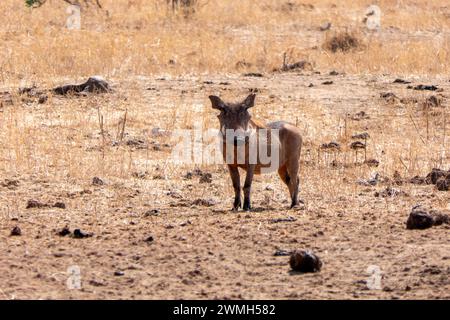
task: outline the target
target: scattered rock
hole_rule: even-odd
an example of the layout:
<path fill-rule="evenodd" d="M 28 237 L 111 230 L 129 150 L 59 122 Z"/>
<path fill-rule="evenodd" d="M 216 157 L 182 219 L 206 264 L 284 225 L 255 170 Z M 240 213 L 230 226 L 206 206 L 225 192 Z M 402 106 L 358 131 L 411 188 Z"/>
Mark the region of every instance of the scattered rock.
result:
<path fill-rule="evenodd" d="M 63 237 L 67 235 L 71 234 L 71 232 L 69 228 L 67 227 L 69 226 L 66 226 L 58 232 L 58 235 Z"/>
<path fill-rule="evenodd" d="M 440 177 L 436 183 L 436 187 L 438 191 L 449 191 L 450 183 L 450 174 L 445 177 Z"/>
<path fill-rule="evenodd" d="M 289 222 L 293 222 L 297 220 L 296 218 L 290 216 L 286 218 L 279 218 L 271 219 L 270 222 L 272 223 Z"/>
<path fill-rule="evenodd" d="M 85 232 L 79 229 L 75 229 L 73 233 L 73 237 L 77 239 L 92 237 L 93 235 L 93 234 Z"/>
<path fill-rule="evenodd" d="M 419 206 L 414 206 L 407 220 L 406 225 L 407 229 L 426 229 L 436 225 L 440 225 L 444 223 L 450 224 L 450 216 L 433 210 L 429 210 L 419 205 Z"/>
<path fill-rule="evenodd" d="M 58 95 L 77 94 L 84 92 L 85 93 L 89 92 L 90 93 L 105 93 L 110 91 L 109 85 L 103 78 L 98 76 L 94 76 L 89 78 L 86 82 L 78 85 L 66 85 L 58 87 L 52 89 L 53 93 Z"/>
<path fill-rule="evenodd" d="M 40 95 L 38 101 L 39 104 L 43 104 L 48 100 L 48 96 L 44 94 L 45 95 Z"/>
<path fill-rule="evenodd" d="M 405 192 L 401 190 L 390 187 L 386 187 L 384 190 L 379 192 L 375 192 L 375 197 L 384 197 L 382 198 L 389 197 L 403 196 L 407 196 L 409 195 Z"/>
<path fill-rule="evenodd" d="M 125 143 L 126 145 L 131 147 L 135 149 L 146 149 L 148 148 L 148 144 L 147 143 L 144 139 L 140 138 L 129 138 Z"/>
<path fill-rule="evenodd" d="M 384 99 L 386 102 L 390 103 L 394 103 L 400 100 L 394 93 L 390 92 L 382 92 L 384 93 L 380 93 L 380 98 Z"/>
<path fill-rule="evenodd" d="M 149 210 L 144 213 L 144 216 L 147 217 L 154 216 L 158 216 L 160 215 L 160 211 L 156 209 L 151 209 L 153 210 Z"/>
<path fill-rule="evenodd" d="M 290 260 L 289 262 L 292 270 L 305 273 L 310 272 L 316 272 L 321 271 L 322 263 L 319 257 L 314 254 L 310 251 L 299 250 L 295 250 L 295 251 L 291 253 Z"/>
<path fill-rule="evenodd" d="M 329 71 L 329 75 L 334 76 L 340 75 L 339 74 L 337 71 L 333 70 L 330 72 Z"/>
<path fill-rule="evenodd" d="M 282 250 L 276 250 L 274 254 L 272 255 L 275 256 L 290 256 L 292 253 L 292 251 Z"/>
<path fill-rule="evenodd" d="M 20 228 L 21 227 L 15 226 L 11 231 L 10 235 L 13 236 L 19 236 L 23 233 L 22 232 Z"/>
<path fill-rule="evenodd" d="M 263 77 L 263 74 L 261 73 L 249 72 L 251 73 L 246 73 L 242 75 L 245 77 Z"/>
<path fill-rule="evenodd" d="M 53 206 L 53 207 L 62 209 L 66 209 L 66 204 L 62 202 L 56 202 Z"/>
<path fill-rule="evenodd" d="M 192 205 L 200 206 L 211 207 L 215 205 L 216 205 L 216 201 L 215 201 L 212 199 L 199 199 L 201 198 L 194 200 L 192 203 Z"/>
<path fill-rule="evenodd" d="M 361 111 L 357 113 L 352 116 L 351 117 L 352 120 L 358 121 L 366 119 L 369 119 L 370 118 L 366 113 L 365 111 Z"/>
<path fill-rule="evenodd" d="M 27 204 L 26 209 L 35 208 L 42 208 L 47 207 L 47 205 L 37 200 L 36 200 L 30 199 L 32 200 L 28 200 Z"/>
<path fill-rule="evenodd" d="M 411 184 L 422 185 L 426 184 L 426 178 L 418 176 L 416 176 L 412 178 L 409 181 Z"/>
<path fill-rule="evenodd" d="M 425 90 L 430 91 L 434 91 L 438 90 L 438 87 L 433 85 L 427 85 L 419 84 L 421 85 L 413 86 L 407 86 L 408 89 L 421 90 L 421 91 Z"/>
<path fill-rule="evenodd" d="M 450 170 L 448 171 L 436 168 L 433 168 L 431 172 L 427 175 L 425 179 L 428 185 L 429 184 L 436 184 L 439 179 L 443 177 L 450 175 Z"/>
<path fill-rule="evenodd" d="M 333 81 L 329 80 L 322 82 L 323 85 L 329 85 L 333 84 Z"/>
<path fill-rule="evenodd" d="M 114 276 L 123 276 L 126 274 L 122 271 L 119 270 L 114 272 Z"/>
<path fill-rule="evenodd" d="M 148 236 L 150 237 L 147 237 L 144 241 L 148 243 L 152 243 L 154 241 L 154 237 L 152 236 Z"/>
<path fill-rule="evenodd" d="M 94 177 L 92 181 L 92 185 L 99 186 L 100 186 L 104 185 L 104 181 L 98 177 Z"/>
<path fill-rule="evenodd" d="M 393 83 L 404 84 L 410 84 L 411 82 L 412 81 L 408 81 L 403 79 L 398 78 L 394 80 Z"/>
<path fill-rule="evenodd" d="M 380 162 L 378 160 L 374 159 L 367 159 L 364 163 L 371 167 L 378 167 Z"/>

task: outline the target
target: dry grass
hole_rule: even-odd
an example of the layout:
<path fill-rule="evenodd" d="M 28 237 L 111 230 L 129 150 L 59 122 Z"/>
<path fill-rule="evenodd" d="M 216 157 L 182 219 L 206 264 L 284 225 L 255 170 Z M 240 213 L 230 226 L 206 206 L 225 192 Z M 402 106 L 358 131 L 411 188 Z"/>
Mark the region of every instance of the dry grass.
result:
<path fill-rule="evenodd" d="M 164 1 L 104 1 L 105 10 L 90 8 L 82 12 L 82 30 L 78 32 L 65 31 L 65 4 L 61 1 L 53 0 L 38 10 L 27 9 L 15 1 L 1 1 L 0 10 L 10 13 L 0 23 L 0 38 L 4 48 L 0 54 L 2 82 L 25 80 L 29 81 L 60 77 L 73 77 L 100 74 L 110 77 L 120 77 L 143 74 L 178 74 L 236 72 L 236 62 L 244 60 L 249 62 L 253 71 L 268 72 L 281 65 L 283 52 L 292 49 L 295 53 L 294 59 L 305 58 L 314 63 L 318 69 L 339 68 L 349 73 L 448 74 L 449 70 L 449 8 L 436 1 L 424 3 L 381 1 L 383 30 L 377 35 L 363 30 L 362 17 L 369 1 L 355 1 L 350 9 L 344 2 L 333 5 L 332 1 L 317 1 L 310 6 L 301 1 L 282 2 L 271 0 L 257 1 L 206 1 L 197 10 L 195 14 L 186 19 L 179 15 L 174 15 L 167 8 Z M 321 46 L 332 33 L 350 30 L 360 35 L 364 48 L 347 54 L 329 54 Z M 332 22 L 332 30 L 317 34 L 316 29 L 326 21 Z M 421 11 L 420 17 L 415 13 Z"/>
<path fill-rule="evenodd" d="M 391 185 L 396 171 L 405 179 L 428 173 L 434 167 L 449 168 L 449 114 L 450 8 L 439 1 L 377 1 L 383 12 L 381 33 L 366 32 L 361 23 L 363 13 L 370 1 L 354 1 L 351 9 L 346 2 L 322 0 L 312 2 L 263 0 L 259 1 L 202 0 L 194 15 L 174 14 L 166 8 L 165 1 L 102 1 L 105 11 L 94 9 L 82 12 L 82 31 L 65 30 L 65 6 L 59 0 L 50 0 L 42 9 L 30 10 L 16 0 L 0 1 L 0 11 L 9 13 L 0 21 L 0 181 L 18 180 L 18 187 L 8 190 L 0 184 L 1 230 L 2 243 L 12 249 L 10 259 L 21 259 L 21 245 L 4 236 L 10 230 L 11 217 L 18 217 L 31 252 L 40 258 L 31 262 L 16 285 L 20 288 L 27 278 L 47 265 L 49 270 L 60 270 L 70 263 L 85 264 L 86 279 L 104 276 L 114 287 L 89 288 L 84 292 L 66 291 L 63 285 L 44 278 L 33 277 L 31 290 L 21 292 L 23 297 L 68 297 L 134 297 L 108 276 L 118 260 L 124 264 L 131 254 L 142 255 L 147 264 L 138 266 L 134 285 L 164 297 L 203 297 L 197 292 L 179 286 L 179 279 L 164 268 L 180 274 L 179 268 L 171 262 L 156 261 L 139 242 L 150 232 L 160 239 L 155 251 L 159 258 L 169 252 L 193 269 L 190 252 L 212 246 L 231 260 L 237 249 L 244 250 L 249 263 L 260 264 L 261 252 L 271 252 L 274 246 L 310 246 L 322 253 L 331 252 L 325 262 L 340 272 L 318 283 L 312 277 L 304 281 L 321 292 L 301 297 L 352 298 L 353 281 L 359 280 L 380 251 L 395 262 L 384 262 L 393 282 L 403 279 L 395 264 L 400 259 L 406 264 L 421 260 L 413 255 L 421 251 L 426 260 L 432 247 L 434 263 L 440 265 L 448 248 L 439 229 L 430 235 L 430 242 L 403 230 L 403 219 L 417 200 L 442 210 L 449 206 L 448 192 L 437 192 L 432 186 L 394 185 L 409 193 L 409 197 L 375 199 L 372 192 Z M 223 165 L 176 165 L 167 160 L 175 142 L 168 136 L 152 135 L 153 128 L 168 130 L 217 127 L 217 120 L 206 99 L 209 94 L 218 94 L 229 100 L 242 98 L 255 88 L 259 91 L 252 115 L 264 122 L 282 119 L 297 123 L 304 136 L 301 171 L 302 187 L 300 196 L 306 201 L 306 211 L 287 212 L 287 191 L 275 174 L 257 177 L 254 186 L 254 204 L 269 207 L 266 212 L 232 216 L 227 211 L 231 204 L 232 187 Z M 82 80 L 94 74 L 101 74 L 113 84 L 114 93 L 76 97 L 51 96 L 44 104 L 17 94 L 19 87 L 34 84 L 41 88 Z M 243 280 L 245 297 L 285 298 L 284 289 L 293 294 L 299 289 L 291 278 L 262 279 L 258 277 Z M 98 235 L 96 246 L 109 253 L 100 258 L 104 263 L 100 266 L 82 254 L 92 250 L 90 242 L 68 244 L 54 236 L 53 229 L 66 225 L 89 229 Z M 30 197 L 45 201 L 64 200 L 69 209 L 57 215 L 50 210 L 31 213 L 23 208 Z M 330 38 L 351 33 L 360 43 L 355 49 L 332 52 L 323 47 Z M 363 163 L 365 153 L 351 150 L 352 135 L 368 131 L 366 157 L 380 162 L 376 168 Z M 411 292 L 412 297 L 444 296 L 449 281 L 431 283 Z M 439 93 L 413 90 L 391 82 L 399 76 L 418 84 L 434 84 L 445 91 Z M 294 215 L 300 219 L 293 229 L 268 225 L 266 220 L 281 214 Z M 296 72 L 272 72 L 281 67 L 285 52 L 289 63 L 304 60 L 310 62 L 313 68 Z M 230 283 L 240 276 L 230 271 L 215 286 L 203 288 L 211 297 L 229 289 Z M 368 178 L 374 170 L 392 180 L 374 188 L 358 186 L 357 179 Z M 196 178 L 187 181 L 184 174 L 198 167 L 213 174 L 213 184 L 199 184 Z M 54 241 L 72 253 L 69 259 L 37 254 L 43 245 L 53 249 Z M 185 231 L 177 226 L 188 219 L 194 222 L 182 245 L 174 239 Z M 194 199 L 212 199 L 217 202 L 211 209 L 190 205 Z M 375 248 L 385 236 L 392 242 L 392 248 L 363 251 L 363 247 Z M 165 214 L 152 220 L 142 216 L 143 211 L 159 208 Z M 343 147 L 335 152 L 322 150 L 321 144 L 337 141 Z M 359 290 L 358 295 L 391 298 L 390 293 Z M 90 185 L 94 175 L 103 178 L 107 184 L 100 189 Z M 318 228 L 325 229 L 325 239 L 317 239 L 310 234 Z M 432 95 L 439 95 L 440 105 L 430 105 L 425 101 Z M 394 92 L 398 98 L 387 102 L 379 93 Z M 326 21 L 332 22 L 332 29 L 323 33 L 317 29 Z M 242 77 L 244 72 L 261 72 L 265 77 Z M 261 268 L 269 277 L 278 264 Z M 47 238 L 39 238 L 35 231 L 39 226 Z M 364 111 L 369 118 L 354 118 L 359 111 Z M 322 286 L 333 280 L 334 292 Z M 3 291 L 10 293 L 17 289 L 13 283 Z M 404 249 L 405 240 L 418 246 Z M 260 281 L 267 281 L 267 288 L 257 287 Z M 172 234 L 167 224 L 177 225 Z M 245 271 L 259 268 L 248 264 Z M 161 282 L 169 282 L 166 292 Z M 353 253 L 338 247 L 353 248 Z M 328 75 L 335 69 L 340 75 Z M 148 269 L 155 273 L 148 279 Z M 7 278 L 9 269 L 1 273 Z"/>

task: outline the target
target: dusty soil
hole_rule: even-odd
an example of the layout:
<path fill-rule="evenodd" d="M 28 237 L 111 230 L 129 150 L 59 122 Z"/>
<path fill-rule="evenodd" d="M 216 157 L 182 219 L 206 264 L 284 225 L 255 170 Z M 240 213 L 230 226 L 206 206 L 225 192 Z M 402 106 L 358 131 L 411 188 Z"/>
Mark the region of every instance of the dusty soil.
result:
<path fill-rule="evenodd" d="M 423 204 L 448 213 L 450 197 L 449 191 L 437 191 L 433 185 L 393 184 L 395 170 L 405 179 L 426 175 L 434 165 L 449 169 L 449 152 L 442 157 L 442 135 L 448 135 L 441 126 L 448 115 L 449 78 L 409 78 L 411 85 L 434 84 L 444 91 L 436 92 L 408 89 L 406 84 L 394 84 L 395 75 L 377 76 L 328 75 L 330 69 L 317 74 L 313 72 L 266 74 L 262 77 L 224 76 L 209 77 L 109 79 L 115 92 L 98 96 L 52 97 L 42 105 L 33 100 L 12 106 L 4 103 L 0 113 L 4 134 L 13 135 L 18 120 L 16 139 L 6 140 L 2 134 L 2 153 L 0 177 L 0 299 L 98 299 L 385 299 L 450 299 L 450 226 L 445 224 L 424 230 L 407 230 L 405 223 L 414 204 Z M 191 127 L 202 119 L 205 127 L 216 127 L 215 112 L 209 108 L 207 97 L 211 92 L 233 100 L 244 98 L 251 89 L 257 92 L 257 102 L 252 115 L 264 121 L 282 119 L 297 123 L 306 136 L 302 158 L 300 196 L 305 203 L 305 207 L 289 210 L 288 191 L 275 174 L 256 177 L 253 186 L 253 212 L 230 212 L 233 194 L 227 171 L 220 165 L 174 165 L 167 161 L 173 142 L 165 135 L 152 133 L 153 127 L 168 130 Z M 323 266 L 320 272 L 312 274 L 291 273 L 288 256 L 274 256 L 277 250 L 289 250 L 310 249 L 322 259 Z M 369 132 L 367 156 L 381 162 L 378 168 L 363 164 L 364 153 L 356 154 L 348 148 L 353 133 Z M 428 143 L 420 102 L 429 96 L 440 94 L 443 106 L 431 108 Z M 78 266 L 81 273 L 81 289 L 69 289 L 67 284 L 72 266 Z M 116 131 L 126 108 L 128 112 L 124 140 L 135 142 L 116 144 Z M 382 276 L 380 289 L 368 289 L 372 266 L 378 266 Z M 66 226 L 93 234 L 81 239 L 57 234 Z M 375 170 L 385 179 L 374 186 L 357 184 L 358 179 L 366 179 Z M 337 153 L 326 153 L 320 149 L 321 144 L 337 140 L 344 148 Z M 199 183 L 200 176 L 183 177 L 196 168 L 212 175 L 212 182 Z M 388 185 L 405 192 L 393 196 L 375 197 L 375 192 L 385 190 Z M 30 198 L 50 206 L 25 209 Z M 104 135 L 99 132 L 98 113 L 104 114 Z M 391 91 L 398 99 L 387 101 L 379 95 Z M 10 236 L 14 226 L 20 226 L 21 236 Z M 53 207 L 54 202 L 64 202 L 66 209 Z M 400 102 L 399 99 L 418 99 L 418 103 Z M 96 175 L 105 183 L 91 184 Z M 369 117 L 354 118 L 361 110 Z M 272 219 L 294 217 L 283 223 Z M 17 88 L 2 88 L 11 92 Z"/>

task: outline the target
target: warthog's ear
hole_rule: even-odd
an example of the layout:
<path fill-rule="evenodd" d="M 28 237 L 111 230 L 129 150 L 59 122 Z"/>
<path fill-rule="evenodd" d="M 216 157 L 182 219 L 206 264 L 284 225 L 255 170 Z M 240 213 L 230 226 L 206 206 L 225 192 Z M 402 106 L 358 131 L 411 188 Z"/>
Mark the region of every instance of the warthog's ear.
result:
<path fill-rule="evenodd" d="M 220 110 L 224 110 L 225 108 L 225 104 L 219 97 L 211 95 L 209 98 L 212 104 L 212 108 Z"/>
<path fill-rule="evenodd" d="M 256 95 L 255 94 L 251 94 L 244 100 L 243 104 L 246 109 L 250 108 L 254 106 L 254 103 Z"/>

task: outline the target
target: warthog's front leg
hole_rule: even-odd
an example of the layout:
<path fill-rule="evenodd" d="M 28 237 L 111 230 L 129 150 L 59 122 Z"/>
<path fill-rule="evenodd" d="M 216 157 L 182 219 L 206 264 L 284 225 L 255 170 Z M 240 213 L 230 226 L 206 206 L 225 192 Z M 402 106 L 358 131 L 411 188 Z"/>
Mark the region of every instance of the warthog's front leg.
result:
<path fill-rule="evenodd" d="M 235 192 L 235 197 L 233 206 L 233 210 L 236 211 L 241 207 L 241 195 L 240 180 L 240 176 L 238 168 L 239 167 L 228 165 L 228 167 L 232 181 L 234 190 Z"/>
<path fill-rule="evenodd" d="M 247 173 L 244 185 L 244 201 L 243 210 L 248 212 L 251 208 L 251 199 L 250 201 L 251 186 L 253 178 L 254 173 L 255 165 L 249 165 L 247 169 Z"/>

